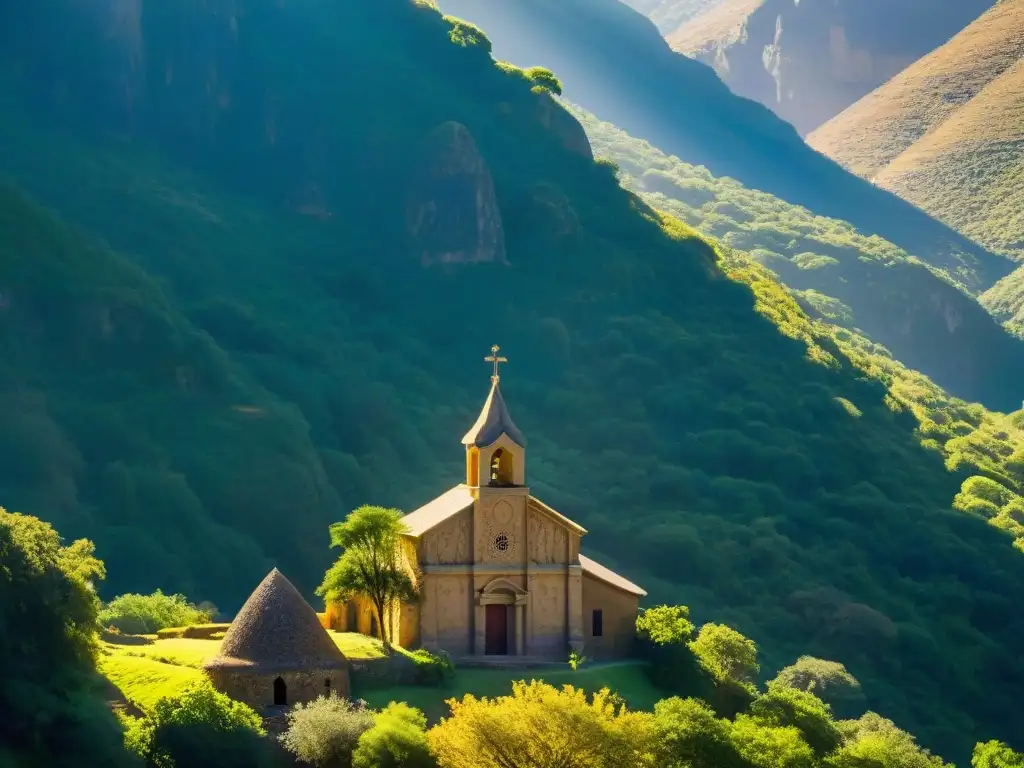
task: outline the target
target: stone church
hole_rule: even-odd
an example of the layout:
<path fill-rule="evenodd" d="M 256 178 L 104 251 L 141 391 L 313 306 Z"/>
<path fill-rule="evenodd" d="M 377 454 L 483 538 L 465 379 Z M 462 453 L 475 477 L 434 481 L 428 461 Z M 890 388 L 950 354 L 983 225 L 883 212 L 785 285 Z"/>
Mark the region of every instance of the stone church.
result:
<path fill-rule="evenodd" d="M 511 418 L 499 385 L 498 364 L 506 361 L 495 346 L 487 360 L 495 365 L 491 388 L 481 413 L 463 439 L 466 461 L 465 481 L 405 516 L 404 559 L 419 581 L 421 602 L 391 612 L 391 635 L 403 647 L 446 651 L 455 659 L 480 656 L 514 656 L 565 661 L 571 649 L 595 659 L 623 657 L 632 652 L 639 601 L 645 590 L 581 553 L 581 539 L 588 531 L 532 495 L 527 484 L 527 442 Z M 365 601 L 356 599 L 344 605 L 329 606 L 325 619 L 330 628 L 376 634 L 375 618 Z"/>

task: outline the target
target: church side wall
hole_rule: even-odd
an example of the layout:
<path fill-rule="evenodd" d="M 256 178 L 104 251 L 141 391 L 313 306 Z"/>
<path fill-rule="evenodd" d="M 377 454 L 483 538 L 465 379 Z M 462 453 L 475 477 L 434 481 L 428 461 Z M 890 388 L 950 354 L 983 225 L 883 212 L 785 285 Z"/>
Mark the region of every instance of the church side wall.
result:
<path fill-rule="evenodd" d="M 468 574 L 425 574 L 422 583 L 422 602 L 419 609 L 420 621 L 420 645 L 433 652 L 444 650 L 455 656 L 472 654 L 473 609 L 472 576 Z"/>
<path fill-rule="evenodd" d="M 529 576 L 529 586 L 530 600 L 527 611 L 527 625 L 526 654 L 530 656 L 539 656 L 562 660 L 568 657 L 567 594 L 567 577 L 565 573 L 534 573 Z"/>
<path fill-rule="evenodd" d="M 610 659 L 628 657 L 633 652 L 636 632 L 635 626 L 639 602 L 638 596 L 622 591 L 585 573 L 583 577 L 583 606 L 582 625 L 584 641 L 584 655 L 596 659 Z M 593 613 L 596 609 L 602 611 L 602 637 L 593 637 Z"/>

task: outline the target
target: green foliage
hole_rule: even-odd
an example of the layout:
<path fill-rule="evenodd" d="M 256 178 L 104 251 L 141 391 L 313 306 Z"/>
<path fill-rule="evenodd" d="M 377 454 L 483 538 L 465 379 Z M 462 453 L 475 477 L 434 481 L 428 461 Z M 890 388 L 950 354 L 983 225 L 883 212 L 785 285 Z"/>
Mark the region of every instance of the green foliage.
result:
<path fill-rule="evenodd" d="M 124 49 L 69 0 L 2 4 L 0 29 L 45 29 L 53 35 L 0 46 L 7 80 L 0 82 L 0 168 L 51 211 L 3 186 L 0 201 L 0 487 L 11 501 L 94 541 L 109 568 L 108 595 L 129 591 L 201 594 L 234 609 L 276 561 L 308 592 L 330 564 L 323 530 L 366 499 L 410 510 L 463 476 L 460 436 L 472 420 L 487 382 L 478 357 L 497 338 L 512 360 L 505 396 L 530 442 L 532 491 L 589 529 L 585 543 L 664 603 L 685 592 L 695 620 L 723 622 L 756 639 L 768 676 L 803 652 L 840 661 L 871 691 L 870 705 L 960 763 L 971 747 L 963 733 L 1011 739 L 1024 714 L 1019 692 L 1024 560 L 1003 531 L 950 507 L 965 478 L 982 475 L 1014 489 L 1007 459 L 1022 445 L 1019 423 L 955 399 L 858 334 L 814 320 L 768 270 L 743 257 L 741 243 L 712 250 L 702 237 L 618 186 L 609 168 L 569 151 L 539 118 L 530 83 L 493 65 L 481 46 L 452 45 L 449 25 L 432 9 L 404 2 L 254 4 L 238 24 L 237 44 L 182 47 L 181 40 L 220 39 L 225 19 L 211 11 L 175 3 L 149 4 L 137 37 L 147 54 L 130 73 Z M 420 247 L 403 217 L 412 180 L 440 204 L 459 192 L 430 175 L 421 139 L 449 119 L 467 126 L 493 178 L 510 266 L 480 263 L 421 269 Z M 793 272 L 811 281 L 842 268 L 908 297 L 920 274 L 875 241 L 836 251 L 851 234 L 839 223 L 812 220 L 769 199 L 753 221 L 736 200 L 709 200 L 700 218 L 676 208 L 691 226 L 726 241 L 729 230 L 788 260 L 804 252 L 837 258 L 841 264 Z M 969 298 L 949 295 L 973 360 L 1010 359 L 971 318 Z M 932 352 L 979 385 L 1020 380 L 963 363 L 947 344 L 906 342 L 916 353 Z M 662 169 L 705 199 L 725 180 Z M 716 130 L 699 103 L 679 99 L 690 125 Z M 864 325 L 874 313 L 821 286 Z M 625 185 L 642 174 L 619 157 Z M 201 73 L 232 73 L 214 88 Z M 979 686 L 979 670 L 1001 670 Z"/>
<path fill-rule="evenodd" d="M 445 19 L 451 26 L 449 33 L 449 39 L 457 45 L 467 48 L 481 48 L 485 53 L 490 54 L 492 50 L 492 44 L 484 32 L 474 24 L 451 16 L 446 16 Z"/>
<path fill-rule="evenodd" d="M 845 737 L 844 745 L 826 763 L 831 768 L 862 768 L 866 766 L 881 768 L 941 768 L 946 765 L 941 759 L 918 746 L 912 736 L 898 728 L 890 721 L 870 711 L 856 721 L 848 721 L 838 724 Z"/>
<path fill-rule="evenodd" d="M 731 737 L 738 752 L 748 765 L 754 768 L 813 768 L 816 764 L 815 756 L 810 746 L 802 740 L 800 730 L 791 726 L 774 727 L 762 725 L 754 718 L 740 714 L 732 725 Z"/>
<path fill-rule="evenodd" d="M 543 67 L 535 66 L 524 70 L 524 75 L 533 86 L 535 88 L 545 92 L 560 96 L 562 93 L 562 86 L 561 82 L 553 72 Z"/>
<path fill-rule="evenodd" d="M 418 684 L 439 686 L 452 679 L 455 674 L 455 666 L 447 652 L 442 650 L 437 653 L 433 653 L 426 649 L 421 648 L 412 652 L 408 655 L 416 665 L 416 680 Z"/>
<path fill-rule="evenodd" d="M 846 668 L 843 664 L 802 655 L 793 665 L 783 668 L 773 680 L 768 683 L 769 689 L 776 686 L 783 686 L 813 694 L 833 708 L 845 708 L 864 700 L 860 684 Z"/>
<path fill-rule="evenodd" d="M 345 768 L 351 764 L 353 755 L 362 736 L 375 725 L 372 711 L 332 694 L 329 698 L 322 696 L 309 703 L 296 705 L 288 712 L 288 729 L 280 738 L 285 748 L 298 759 L 317 768 Z"/>
<path fill-rule="evenodd" d="M 82 539 L 65 546 L 55 529 L 34 517 L 0 510 L 0 653 L 3 675 L 0 691 L 0 744 L 4 744 L 0 756 L 16 765 L 77 766 L 81 755 L 94 755 L 97 761 L 112 766 L 127 764 L 116 725 L 100 696 L 95 664 L 96 653 L 95 626 L 98 604 L 93 584 L 104 576 L 104 565 L 94 555 L 93 543 Z"/>
<path fill-rule="evenodd" d="M 358 745 L 352 757 L 352 768 L 433 768 L 437 764 L 430 750 L 426 734 L 426 719 L 420 711 L 405 704 L 392 702 L 375 717 L 373 726 L 359 737 Z"/>
<path fill-rule="evenodd" d="M 1014 751 L 1005 744 L 996 740 L 977 744 L 972 757 L 972 768 L 1024 768 L 1024 753 Z"/>
<path fill-rule="evenodd" d="M 569 655 L 568 662 L 569 667 L 575 672 L 590 659 L 580 654 L 576 651 L 572 650 Z"/>
<path fill-rule="evenodd" d="M 142 718 L 125 716 L 125 744 L 128 750 L 144 759 L 148 765 L 164 768 L 201 768 L 219 766 L 256 767 L 267 765 L 270 757 L 260 716 L 246 705 L 235 701 L 215 690 L 208 680 L 203 679 L 192 684 L 180 694 L 162 699 Z"/>
<path fill-rule="evenodd" d="M 667 765 L 673 768 L 685 766 L 689 768 L 739 768 L 746 765 L 732 740 L 732 726 L 728 720 L 718 718 L 714 711 L 704 702 L 692 698 L 684 699 L 673 697 L 658 702 L 655 708 L 655 715 L 658 741 L 663 745 Z"/>
<path fill-rule="evenodd" d="M 104 605 L 99 612 L 99 622 L 102 627 L 113 627 L 123 634 L 152 634 L 162 629 L 173 627 L 184 627 L 207 623 L 212 617 L 212 613 L 189 602 L 184 595 L 166 595 L 158 590 L 150 595 L 128 594 L 119 596 Z"/>
<path fill-rule="evenodd" d="M 702 626 L 696 638 L 688 644 L 704 668 L 719 682 L 731 682 L 746 685 L 752 684 L 759 669 L 757 661 L 757 648 L 753 641 L 731 628 L 720 624 L 710 623 Z"/>
<path fill-rule="evenodd" d="M 412 576 L 401 560 L 401 535 L 406 530 L 399 510 L 380 507 L 362 506 L 350 513 L 343 522 L 331 525 L 331 546 L 343 549 L 342 554 L 326 574 L 317 592 L 329 603 L 341 602 L 354 595 L 364 595 L 373 605 L 382 641 L 387 644 L 391 641 L 388 609 L 394 604 L 416 601 L 418 597 Z"/>
<path fill-rule="evenodd" d="M 834 722 L 829 706 L 812 693 L 781 685 L 775 685 L 753 702 L 750 711 L 751 716 L 766 725 L 776 727 L 794 726 L 818 757 L 823 757 L 832 753 L 843 741 L 842 734 Z"/>
<path fill-rule="evenodd" d="M 679 605 L 660 605 L 641 609 L 636 621 L 637 634 L 640 639 L 647 639 L 657 645 L 680 644 L 688 642 L 692 637 L 695 627 L 689 619 L 689 607 Z"/>

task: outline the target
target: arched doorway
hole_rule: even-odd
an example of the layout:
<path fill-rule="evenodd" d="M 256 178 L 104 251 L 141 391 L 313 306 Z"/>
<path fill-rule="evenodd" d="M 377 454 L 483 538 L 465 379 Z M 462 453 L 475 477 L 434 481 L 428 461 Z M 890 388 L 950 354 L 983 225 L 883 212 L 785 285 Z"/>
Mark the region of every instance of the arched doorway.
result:
<path fill-rule="evenodd" d="M 287 687 L 284 681 L 281 677 L 277 677 L 273 682 L 274 706 L 287 706 Z"/>
<path fill-rule="evenodd" d="M 477 621 L 482 623 L 482 636 L 478 635 L 477 643 L 482 640 L 482 648 L 477 644 L 475 654 L 504 656 L 509 655 L 525 655 L 525 622 L 528 591 L 504 578 L 498 577 L 482 589 L 478 599 L 478 607 Z"/>

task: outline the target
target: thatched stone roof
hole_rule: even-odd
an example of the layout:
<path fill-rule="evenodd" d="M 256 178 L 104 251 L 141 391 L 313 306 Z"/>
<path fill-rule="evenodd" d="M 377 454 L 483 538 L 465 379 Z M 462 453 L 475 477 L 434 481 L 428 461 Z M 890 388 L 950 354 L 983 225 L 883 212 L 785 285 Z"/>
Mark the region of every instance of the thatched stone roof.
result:
<path fill-rule="evenodd" d="M 315 612 L 288 579 L 275 568 L 261 583 L 248 599 L 228 629 L 218 655 L 206 664 L 205 668 L 236 668 L 257 671 L 280 671 L 345 667 L 346 663 L 344 656 L 321 625 Z"/>

